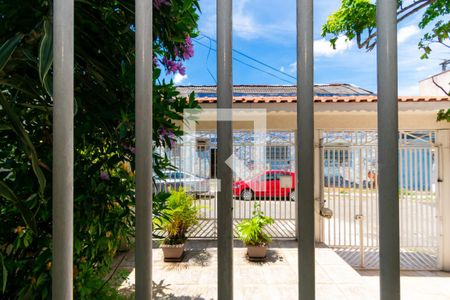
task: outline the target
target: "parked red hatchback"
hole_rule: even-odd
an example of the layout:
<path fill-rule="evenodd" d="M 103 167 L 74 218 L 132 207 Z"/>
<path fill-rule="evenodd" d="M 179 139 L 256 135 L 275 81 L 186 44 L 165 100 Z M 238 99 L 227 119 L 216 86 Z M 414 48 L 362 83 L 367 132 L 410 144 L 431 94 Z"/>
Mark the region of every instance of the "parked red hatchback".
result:
<path fill-rule="evenodd" d="M 242 200 L 250 200 L 256 198 L 277 198 L 295 200 L 295 195 L 294 191 L 295 187 L 295 172 L 290 172 L 278 170 L 271 170 L 247 180 L 241 180 L 233 183 L 233 196 L 241 199 Z"/>

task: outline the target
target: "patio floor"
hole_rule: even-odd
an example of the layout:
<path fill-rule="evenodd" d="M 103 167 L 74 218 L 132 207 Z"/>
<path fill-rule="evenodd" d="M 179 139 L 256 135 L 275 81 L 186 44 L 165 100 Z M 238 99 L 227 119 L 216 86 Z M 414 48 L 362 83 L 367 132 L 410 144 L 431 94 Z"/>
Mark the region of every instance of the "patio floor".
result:
<path fill-rule="evenodd" d="M 245 249 L 240 242 L 235 242 L 234 255 L 234 279 L 235 299 L 297 299 L 297 244 L 293 241 L 274 241 L 271 246 L 267 261 L 263 263 L 256 263 L 248 262 L 245 258 Z M 154 264 L 153 275 L 154 295 L 155 299 L 217 299 L 217 254 L 216 241 L 189 241 L 187 254 L 182 263 L 163 263 L 161 250 L 155 246 L 153 250 L 153 260 Z M 378 284 L 378 271 L 356 271 L 331 249 L 319 244 L 316 248 L 316 291 L 317 299 L 379 299 Z M 404 271 L 402 275 L 402 299 L 450 299 L 450 273 L 425 271 Z M 127 269 L 132 271 L 119 289 L 125 294 L 133 293 L 134 287 L 134 253 L 128 252 L 118 259 L 121 269 Z"/>

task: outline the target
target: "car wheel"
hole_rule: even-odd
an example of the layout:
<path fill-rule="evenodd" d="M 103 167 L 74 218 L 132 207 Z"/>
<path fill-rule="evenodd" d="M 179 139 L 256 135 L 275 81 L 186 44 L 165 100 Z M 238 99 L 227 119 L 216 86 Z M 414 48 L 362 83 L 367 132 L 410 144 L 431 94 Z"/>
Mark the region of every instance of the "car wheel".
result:
<path fill-rule="evenodd" d="M 291 201 L 295 201 L 295 190 L 291 190 L 291 192 L 289 194 L 289 198 Z"/>
<path fill-rule="evenodd" d="M 249 201 L 253 199 L 253 191 L 249 189 L 246 189 L 242 191 L 240 195 L 241 196 L 241 200 Z"/>

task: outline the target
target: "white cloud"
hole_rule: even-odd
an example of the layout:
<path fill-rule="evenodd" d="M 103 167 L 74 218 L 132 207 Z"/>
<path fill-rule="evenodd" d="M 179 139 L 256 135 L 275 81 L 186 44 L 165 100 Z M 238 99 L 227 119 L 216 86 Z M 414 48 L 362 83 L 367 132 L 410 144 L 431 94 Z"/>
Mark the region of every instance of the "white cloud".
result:
<path fill-rule="evenodd" d="M 397 36 L 397 40 L 398 44 L 399 44 L 403 43 L 407 41 L 412 37 L 420 33 L 420 32 L 419 28 L 415 25 L 408 25 L 410 26 L 403 27 L 398 30 Z"/>
<path fill-rule="evenodd" d="M 424 66 L 420 66 L 415 69 L 415 70 L 419 72 L 422 71 L 423 71 L 427 68 Z"/>
<path fill-rule="evenodd" d="M 272 8 L 268 14 L 264 7 L 272 4 L 272 0 L 233 0 L 233 32 L 234 36 L 247 40 L 265 39 L 279 43 L 289 43 L 295 36 L 295 13 L 290 10 L 285 11 L 286 5 L 293 5 L 293 2 L 276 8 Z M 202 2 L 202 17 L 199 23 L 200 32 L 211 37 L 216 37 L 216 8 L 215 1 Z M 284 8 L 283 18 L 277 10 Z"/>
<path fill-rule="evenodd" d="M 295 63 L 291 63 L 288 67 L 288 72 L 293 74 L 296 73 L 297 69 L 297 62 L 293 62 Z"/>
<path fill-rule="evenodd" d="M 281 72 L 283 72 L 291 74 L 295 74 L 297 70 L 297 64 L 298 63 L 294 62 L 290 64 L 285 67 L 286 66 L 282 66 L 280 69 Z"/>
<path fill-rule="evenodd" d="M 188 78 L 188 75 L 181 75 L 180 73 L 176 73 L 174 76 L 173 81 L 175 85 L 181 84 L 184 81 Z"/>
<path fill-rule="evenodd" d="M 399 96 L 414 96 L 419 95 L 419 88 L 418 84 L 414 85 L 411 85 L 399 86 L 399 88 L 398 92 Z"/>
<path fill-rule="evenodd" d="M 235 6 L 233 16 L 233 32 L 242 39 L 251 40 L 262 38 L 270 40 L 285 41 L 285 38 L 295 32 L 295 23 L 293 22 L 286 23 L 286 18 L 279 18 L 273 19 L 274 15 L 270 15 L 264 18 L 260 15 L 263 11 L 259 5 L 265 5 L 259 1 L 249 0 L 240 0 L 234 2 Z M 259 16 L 255 14 L 259 12 Z"/>
<path fill-rule="evenodd" d="M 335 44 L 336 48 L 334 49 L 329 41 L 324 39 L 316 40 L 314 42 L 314 56 L 318 57 L 322 56 L 329 57 L 336 55 L 336 54 L 345 52 L 351 48 L 355 42 L 351 41 L 347 41 L 345 37 L 341 36 L 342 37 L 339 37 Z"/>

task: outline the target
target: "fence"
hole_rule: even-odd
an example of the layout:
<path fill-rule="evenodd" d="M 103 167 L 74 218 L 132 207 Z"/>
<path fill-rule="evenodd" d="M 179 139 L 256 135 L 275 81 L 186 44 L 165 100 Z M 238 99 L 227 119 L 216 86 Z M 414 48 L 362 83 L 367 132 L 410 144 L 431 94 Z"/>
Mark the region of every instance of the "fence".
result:
<path fill-rule="evenodd" d="M 73 273 L 73 119 L 73 64 L 74 8 L 72 0 L 54 0 L 53 95 L 54 102 L 53 189 L 54 208 L 53 213 L 53 240 L 52 295 L 54 299 L 72 299 Z M 380 227 L 382 258 L 380 262 L 380 298 L 385 299 L 400 299 L 400 277 L 398 203 L 383 200 L 387 198 L 397 199 L 398 158 L 397 151 L 398 114 L 397 91 L 397 1 L 379 0 L 377 4 L 377 27 L 378 131 L 383 149 L 379 147 L 380 175 L 380 193 L 383 199 L 379 206 L 380 217 L 384 220 Z M 298 188 L 302 193 L 302 199 L 296 209 L 299 223 L 298 263 L 299 297 L 303 299 L 315 299 L 315 274 L 314 215 L 314 185 L 311 176 L 314 172 L 314 148 L 313 135 L 314 131 L 313 86 L 313 0 L 297 0 L 297 65 L 298 93 L 297 110 L 298 146 L 296 150 L 298 162 L 302 167 L 298 172 Z M 147 154 L 151 149 L 152 125 L 152 85 L 152 1 L 137 0 L 136 5 L 136 154 L 136 299 L 152 299 L 152 287 L 149 283 L 152 278 L 151 223 L 152 191 L 150 186 L 152 163 Z M 232 1 L 217 0 L 217 56 L 218 108 L 232 108 Z M 230 194 L 224 190 L 219 193 L 218 221 L 220 225 L 218 237 L 218 299 L 233 299 L 233 275 L 232 206 L 227 200 Z M 227 189 L 232 185 L 230 171 L 225 162 L 231 153 L 228 142 L 232 139 L 232 122 L 218 122 L 218 146 L 221 150 L 217 162 L 219 167 L 217 177 L 223 181 Z"/>
<path fill-rule="evenodd" d="M 322 170 L 321 198 L 322 204 L 333 211 L 333 217 L 323 222 L 323 239 L 329 246 L 344 248 L 361 247 L 362 251 L 370 248 L 377 249 L 379 245 L 378 195 L 377 136 L 375 132 L 324 132 L 321 150 Z M 402 250 L 413 250 L 417 252 L 428 253 L 434 257 L 434 268 L 437 267 L 437 255 L 439 243 L 438 198 L 436 191 L 437 181 L 438 149 L 434 143 L 435 133 L 431 131 L 424 132 L 400 132 L 399 167 L 400 242 Z"/>
<path fill-rule="evenodd" d="M 294 221 L 295 217 L 295 174 L 295 144 L 293 132 L 269 132 L 265 143 L 254 143 L 252 132 L 238 131 L 233 134 L 233 200 L 233 218 L 237 221 L 252 217 L 255 203 L 259 205 L 262 211 L 276 220 L 276 224 L 270 229 L 273 236 L 278 238 L 295 237 Z M 215 221 L 217 217 L 216 163 L 217 151 L 216 136 L 214 132 L 200 132 L 194 137 L 177 144 L 171 149 L 158 149 L 159 154 L 166 157 L 176 169 L 164 171 L 166 178 L 156 179 L 156 191 L 167 191 L 171 188 L 183 188 L 194 195 L 196 199 L 195 203 L 201 208 L 200 219 Z M 193 230 L 193 235 L 197 237 L 216 237 L 216 230 L 202 230 L 198 228 Z M 201 222 L 202 227 L 211 225 Z"/>

